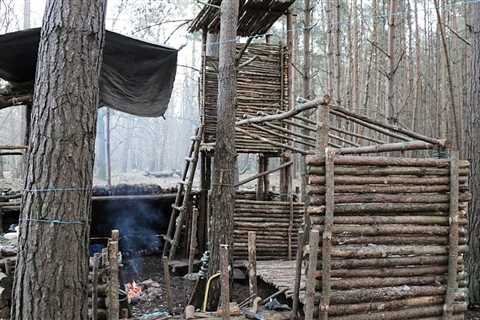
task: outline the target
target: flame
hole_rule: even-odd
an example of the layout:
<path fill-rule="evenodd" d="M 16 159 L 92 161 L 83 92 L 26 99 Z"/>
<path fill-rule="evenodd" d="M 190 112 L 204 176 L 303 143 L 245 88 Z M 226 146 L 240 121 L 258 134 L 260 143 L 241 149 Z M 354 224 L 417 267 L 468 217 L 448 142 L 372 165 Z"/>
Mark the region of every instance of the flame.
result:
<path fill-rule="evenodd" d="M 139 298 L 142 293 L 142 289 L 141 286 L 137 285 L 138 284 L 134 281 L 130 282 L 132 283 L 127 283 L 127 296 L 129 301 L 135 300 L 135 299 Z"/>

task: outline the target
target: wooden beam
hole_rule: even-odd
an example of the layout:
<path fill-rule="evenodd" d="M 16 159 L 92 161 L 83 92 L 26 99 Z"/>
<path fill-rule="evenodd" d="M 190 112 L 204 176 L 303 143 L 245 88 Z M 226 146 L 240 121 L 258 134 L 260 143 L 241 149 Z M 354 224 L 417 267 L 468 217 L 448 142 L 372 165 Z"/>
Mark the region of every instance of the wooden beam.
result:
<path fill-rule="evenodd" d="M 289 166 L 293 164 L 293 161 L 289 161 L 289 162 L 283 164 L 276 168 L 266 171 L 262 172 L 250 177 L 243 180 L 236 184 L 235 183 L 235 187 L 237 187 L 249 182 L 278 171 Z"/>
<path fill-rule="evenodd" d="M 0 95 L 0 110 L 5 108 L 22 105 L 31 105 L 32 103 L 32 95 L 14 96 L 8 96 Z"/>
<path fill-rule="evenodd" d="M 257 285 L 256 262 L 256 233 L 253 231 L 248 231 L 248 268 L 249 286 L 249 290 L 250 296 L 256 297 L 258 294 L 257 289 Z"/>
<path fill-rule="evenodd" d="M 411 138 L 424 141 L 441 146 L 445 146 L 446 140 L 437 139 L 426 136 L 407 129 L 392 125 L 381 122 L 370 118 L 366 116 L 360 115 L 347 110 L 342 107 L 333 105 L 331 106 L 332 110 L 337 112 L 369 123 L 382 128 L 390 130 L 395 133 L 395 132 L 406 135 Z"/>
<path fill-rule="evenodd" d="M 390 143 L 386 144 L 369 146 L 361 147 L 355 147 L 341 148 L 336 151 L 337 154 L 357 154 L 376 153 L 397 151 L 416 150 L 425 150 L 437 148 L 439 146 L 427 142 L 416 140 L 418 141 L 414 141 L 395 143 Z"/>
<path fill-rule="evenodd" d="M 449 319 L 453 316 L 454 308 L 455 295 L 458 288 L 457 275 L 458 269 L 459 241 L 459 181 L 459 155 L 458 151 L 451 151 L 450 172 L 450 190 L 449 194 L 450 198 L 449 215 L 450 226 L 449 231 L 448 270 L 447 288 L 445 300 L 444 314 L 443 315 L 445 320 Z"/>
<path fill-rule="evenodd" d="M 313 320 L 314 313 L 315 291 L 316 284 L 315 277 L 316 272 L 317 268 L 318 252 L 319 242 L 319 230 L 313 230 L 310 232 L 309 251 L 309 259 L 308 272 L 306 282 L 305 312 L 305 320 Z"/>
<path fill-rule="evenodd" d="M 272 115 L 263 116 L 246 119 L 238 121 L 234 124 L 237 126 L 244 125 L 252 123 L 259 123 L 271 121 L 276 121 L 293 117 L 293 116 L 305 111 L 315 108 L 321 105 L 328 105 L 331 98 L 327 95 L 322 98 L 316 99 L 305 103 L 295 108 L 285 112 Z"/>

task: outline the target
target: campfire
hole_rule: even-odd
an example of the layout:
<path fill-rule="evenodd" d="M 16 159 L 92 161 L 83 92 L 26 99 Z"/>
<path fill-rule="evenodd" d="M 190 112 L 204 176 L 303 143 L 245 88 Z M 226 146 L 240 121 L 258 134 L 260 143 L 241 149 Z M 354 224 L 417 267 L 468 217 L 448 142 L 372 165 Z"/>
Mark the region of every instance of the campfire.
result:
<path fill-rule="evenodd" d="M 130 282 L 132 283 L 127 283 L 126 287 L 128 300 L 129 303 L 136 300 L 141 296 L 142 292 L 143 291 L 141 286 L 140 286 L 134 281 Z"/>

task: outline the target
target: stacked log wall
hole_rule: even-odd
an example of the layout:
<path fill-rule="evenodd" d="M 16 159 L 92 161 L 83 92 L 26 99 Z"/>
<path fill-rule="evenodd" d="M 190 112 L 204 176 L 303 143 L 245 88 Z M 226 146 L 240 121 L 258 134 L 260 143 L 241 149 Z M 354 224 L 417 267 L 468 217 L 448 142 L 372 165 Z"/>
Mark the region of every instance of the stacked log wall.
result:
<path fill-rule="evenodd" d="M 288 103 L 287 91 L 288 77 L 287 69 L 288 63 L 288 56 L 285 48 L 279 45 L 263 44 L 250 44 L 240 59 L 237 76 L 237 95 L 236 120 L 242 120 L 246 116 L 258 116 L 258 112 L 274 114 L 278 111 L 285 111 Z M 204 89 L 205 93 L 203 111 L 203 119 L 205 124 L 204 143 L 215 143 L 217 98 L 218 86 L 218 60 L 208 56 L 206 60 Z M 261 153 L 278 154 L 282 151 L 280 147 L 268 144 L 250 136 L 237 132 L 236 139 L 237 153 Z M 269 134 L 263 131 L 249 126 L 245 128 L 249 133 L 263 137 L 278 143 L 283 143 L 282 139 L 277 136 Z M 241 51 L 245 44 L 238 44 L 237 51 Z M 274 125 L 283 126 L 281 122 L 273 122 Z M 279 134 L 283 133 L 275 129 L 271 129 Z"/>
<path fill-rule="evenodd" d="M 461 319 L 466 307 L 466 284 L 463 257 L 466 249 L 467 235 L 467 206 L 471 196 L 468 189 L 469 164 L 465 161 L 456 161 L 458 168 L 458 181 L 451 180 L 451 161 L 447 159 L 416 159 L 376 157 L 337 156 L 330 152 L 333 158 L 329 166 L 325 166 L 325 156 L 316 155 L 308 157 L 308 194 L 307 217 L 313 230 L 319 230 L 320 238 L 316 273 L 315 310 L 322 313 L 322 319 L 344 320 L 405 319 L 441 319 L 447 309 L 451 309 L 448 319 Z M 457 181 L 458 185 L 458 207 L 450 210 L 452 199 Z M 333 209 L 333 222 L 327 211 L 330 205 Z M 453 269 L 454 287 L 449 280 Z M 450 297 L 453 302 L 447 306 L 446 297 Z M 452 261 L 456 268 L 451 268 Z"/>
<path fill-rule="evenodd" d="M 235 202 L 234 225 L 234 255 L 236 259 L 243 260 L 248 260 L 248 232 L 252 231 L 256 233 L 256 254 L 257 260 L 276 260 L 287 259 L 293 255 L 294 256 L 297 249 L 297 242 L 298 231 L 303 222 L 304 210 L 304 204 L 299 202 L 275 201 L 261 201 L 255 200 L 237 199 Z"/>

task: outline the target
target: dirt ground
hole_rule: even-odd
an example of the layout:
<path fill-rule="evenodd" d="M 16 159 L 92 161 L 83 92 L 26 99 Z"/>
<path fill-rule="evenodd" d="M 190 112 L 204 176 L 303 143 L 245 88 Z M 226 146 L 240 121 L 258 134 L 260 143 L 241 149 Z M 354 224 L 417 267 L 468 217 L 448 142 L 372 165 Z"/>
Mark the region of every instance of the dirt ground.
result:
<path fill-rule="evenodd" d="M 159 287 L 148 287 L 140 299 L 131 304 L 131 311 L 132 319 L 145 320 L 161 319 L 161 317 L 156 317 L 167 310 L 165 288 L 164 283 L 162 261 L 160 256 L 137 257 L 134 261 L 126 260 L 123 274 L 125 283 L 133 281 L 140 283 L 147 280 L 147 285 L 151 279 L 154 283 L 158 283 Z M 173 292 L 175 310 L 177 314 L 181 314 L 184 310 L 186 303 L 191 291 L 192 283 L 190 281 L 178 276 L 172 276 L 172 294 Z M 245 281 L 236 281 L 232 299 L 234 301 L 241 301 L 248 297 L 248 283 Z M 480 309 L 470 310 L 466 313 L 465 320 L 480 320 Z M 261 289 L 261 296 L 265 297 L 276 291 L 274 289 L 259 285 Z"/>
<path fill-rule="evenodd" d="M 134 281 L 140 285 L 142 282 L 151 283 L 151 280 L 159 285 L 159 288 L 146 286 L 147 288 L 141 298 L 131 304 L 131 310 L 132 319 L 149 320 L 151 315 L 153 319 L 158 319 L 152 316 L 167 311 L 166 296 L 163 273 L 162 260 L 160 256 L 146 256 L 144 257 L 139 257 L 134 260 L 129 259 L 124 262 L 123 279 L 124 283 Z M 186 304 L 192 290 L 192 282 L 181 277 L 177 276 L 172 276 L 172 290 L 175 313 L 179 314 L 183 313 Z M 238 302 L 242 301 L 248 297 L 249 293 L 248 284 L 247 280 L 237 280 L 234 284 L 234 289 L 232 292 L 232 300 Z M 267 297 L 276 291 L 272 288 L 259 285 L 259 294 L 263 297 Z"/>
<path fill-rule="evenodd" d="M 467 311 L 466 315 L 465 320 L 480 320 L 480 308 L 475 308 L 477 309 Z"/>

